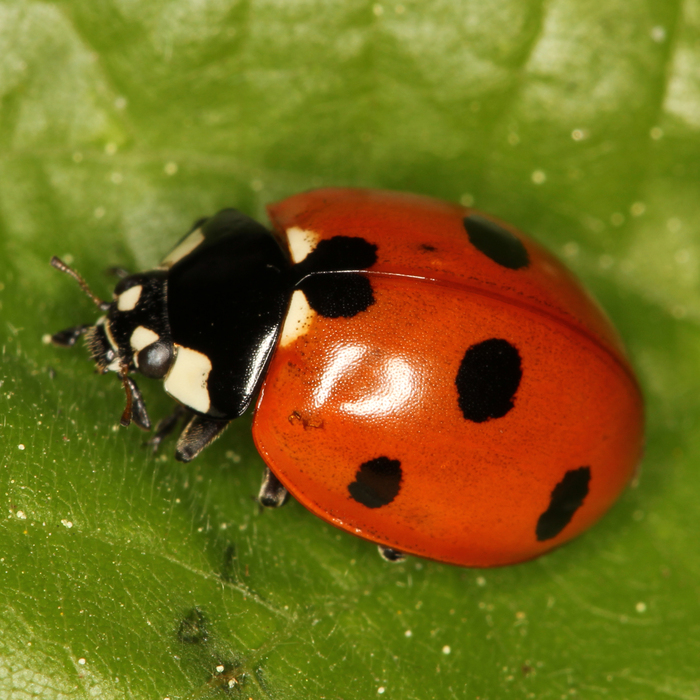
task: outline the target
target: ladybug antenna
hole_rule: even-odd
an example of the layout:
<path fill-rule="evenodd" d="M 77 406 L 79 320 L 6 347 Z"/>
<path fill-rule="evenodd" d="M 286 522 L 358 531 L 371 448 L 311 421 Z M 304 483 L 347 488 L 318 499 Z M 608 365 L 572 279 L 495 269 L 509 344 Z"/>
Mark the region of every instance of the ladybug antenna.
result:
<path fill-rule="evenodd" d="M 78 273 L 67 265 L 61 260 L 57 256 L 53 256 L 50 262 L 53 267 L 67 274 L 77 281 L 83 291 L 101 311 L 108 311 L 111 305 L 107 302 L 103 301 L 92 292 L 87 283 Z"/>

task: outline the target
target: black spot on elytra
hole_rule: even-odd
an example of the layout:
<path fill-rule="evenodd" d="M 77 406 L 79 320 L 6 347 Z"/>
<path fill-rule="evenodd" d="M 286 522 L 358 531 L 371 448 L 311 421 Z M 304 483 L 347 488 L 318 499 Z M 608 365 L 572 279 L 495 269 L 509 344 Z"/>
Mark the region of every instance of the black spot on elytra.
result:
<path fill-rule="evenodd" d="M 549 508 L 539 517 L 536 529 L 536 536 L 538 541 L 545 541 L 558 536 L 571 520 L 574 514 L 581 506 L 589 491 L 590 473 L 590 467 L 586 466 L 567 471 L 563 478 L 555 487 L 551 493 Z"/>
<path fill-rule="evenodd" d="M 188 612 L 182 619 L 179 626 L 177 634 L 179 640 L 184 643 L 191 644 L 200 644 L 204 643 L 208 640 L 207 621 L 203 613 L 200 609 L 195 607 Z"/>
<path fill-rule="evenodd" d="M 292 268 L 292 273 L 296 286 L 303 291 L 311 308 L 322 316 L 330 318 L 350 318 L 365 310 L 375 302 L 371 281 L 365 276 L 356 272 L 371 267 L 377 260 L 377 246 L 360 237 L 335 236 L 319 242 L 315 249 L 302 261 Z"/>
<path fill-rule="evenodd" d="M 465 353 L 456 376 L 456 385 L 458 393 L 458 403 L 465 419 L 478 423 L 505 416 L 513 406 L 513 398 L 518 389 L 522 376 L 521 359 L 517 349 L 504 339 L 493 338 L 471 346 Z"/>
<path fill-rule="evenodd" d="M 322 274 L 307 276 L 299 285 L 312 309 L 322 316 L 330 318 L 350 318 L 365 310 L 374 303 L 374 295 L 370 281 L 365 276 L 355 273 L 340 273 L 336 274 Z"/>
<path fill-rule="evenodd" d="M 496 223 L 477 214 L 473 214 L 464 218 L 464 225 L 471 243 L 482 253 L 501 266 L 515 270 L 527 267 L 529 263 L 529 255 L 522 242 L 512 233 Z"/>
<path fill-rule="evenodd" d="M 379 508 L 392 502 L 399 493 L 402 477 L 401 464 L 399 460 L 392 460 L 384 455 L 361 464 L 356 474 L 355 479 L 348 487 L 349 494 L 355 501 L 369 508 Z"/>
<path fill-rule="evenodd" d="M 316 272 L 338 272 L 363 270 L 372 266 L 377 261 L 377 246 L 360 237 L 340 236 L 335 236 L 329 239 L 321 240 L 310 254 L 294 267 L 295 272 L 304 275 Z"/>

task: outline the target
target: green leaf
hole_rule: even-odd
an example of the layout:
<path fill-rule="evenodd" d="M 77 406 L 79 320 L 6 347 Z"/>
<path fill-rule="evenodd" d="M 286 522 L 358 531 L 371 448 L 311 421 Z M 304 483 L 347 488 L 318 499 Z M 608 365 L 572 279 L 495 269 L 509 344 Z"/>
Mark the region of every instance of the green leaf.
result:
<path fill-rule="evenodd" d="M 699 502 L 700 395 L 700 3 L 662 0 L 453 0 L 392 3 L 240 0 L 54 1 L 0 1 L 0 493 L 5 495 L 0 540 L 0 697 L 45 699 L 370 698 L 700 698 Z M 85 350 L 62 351 L 42 343 L 44 334 L 96 319 L 96 310 L 74 285 L 47 265 L 53 253 L 73 261 L 103 298 L 111 294 L 106 267 L 147 268 L 200 216 L 231 205 L 265 221 L 265 203 L 319 185 L 360 185 L 415 191 L 475 205 L 530 232 L 569 262 L 610 313 L 625 339 L 647 397 L 649 441 L 640 479 L 597 527 L 560 551 L 524 565 L 477 572 L 413 559 L 392 567 L 378 559 L 375 546 L 334 530 L 293 503 L 278 512 L 261 512 L 254 500 L 263 466 L 253 447 L 246 417 L 190 466 L 174 462 L 171 443 L 154 457 L 138 430 L 117 428 L 124 397 L 115 377 L 95 377 Z M 142 384 L 152 417 L 164 416 L 170 404 L 156 382 Z"/>

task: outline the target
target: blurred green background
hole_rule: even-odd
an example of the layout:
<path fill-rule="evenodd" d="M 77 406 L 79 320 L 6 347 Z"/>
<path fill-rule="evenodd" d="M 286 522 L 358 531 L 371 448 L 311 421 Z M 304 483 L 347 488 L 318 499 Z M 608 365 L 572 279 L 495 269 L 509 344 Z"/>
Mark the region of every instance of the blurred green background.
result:
<path fill-rule="evenodd" d="M 385 2 L 301 0 L 120 0 L 40 2 L 0 1 L 0 456 L 0 697 L 25 700 L 262 698 L 321 699 L 700 698 L 699 410 L 700 376 L 700 0 L 456 0 Z M 524 229 L 565 259 L 593 291 L 621 330 L 648 400 L 648 443 L 640 480 L 599 525 L 569 546 L 528 564 L 496 570 L 468 570 L 412 559 L 394 567 L 381 561 L 372 545 L 333 530 L 293 503 L 279 512 L 260 512 L 255 499 L 263 466 L 252 445 L 248 416 L 190 466 L 174 462 L 172 441 L 155 457 L 143 448 L 143 433 L 117 428 L 124 398 L 116 377 L 96 377 L 85 350 L 64 351 L 42 344 L 42 335 L 95 319 L 95 309 L 72 282 L 47 265 L 52 253 L 74 263 L 102 297 L 110 295 L 109 265 L 138 270 L 153 265 L 196 218 L 231 205 L 265 221 L 264 204 L 321 184 L 404 189 L 472 204 Z M 170 405 L 157 382 L 141 382 L 152 418 L 166 414 Z"/>

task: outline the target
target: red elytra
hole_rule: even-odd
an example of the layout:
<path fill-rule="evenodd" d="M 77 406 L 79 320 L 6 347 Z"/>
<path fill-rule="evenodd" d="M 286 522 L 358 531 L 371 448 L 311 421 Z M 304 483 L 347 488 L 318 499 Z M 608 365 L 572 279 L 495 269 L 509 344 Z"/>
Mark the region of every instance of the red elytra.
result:
<path fill-rule="evenodd" d="M 611 506 L 633 475 L 643 447 L 643 401 L 619 337 L 607 318 L 571 273 L 546 250 L 510 226 L 470 209 L 421 196 L 362 189 L 323 189 L 294 196 L 268 208 L 277 235 L 291 244 L 292 256 L 297 263 L 321 241 L 340 236 L 361 238 L 376 246 L 377 262 L 357 274 L 368 280 L 373 299 L 367 309 L 350 317 L 330 317 L 313 312 L 298 290 L 258 398 L 252 434 L 261 456 L 289 492 L 310 511 L 343 530 L 399 551 L 458 565 L 486 568 L 528 560 L 566 542 L 596 522 Z"/>

